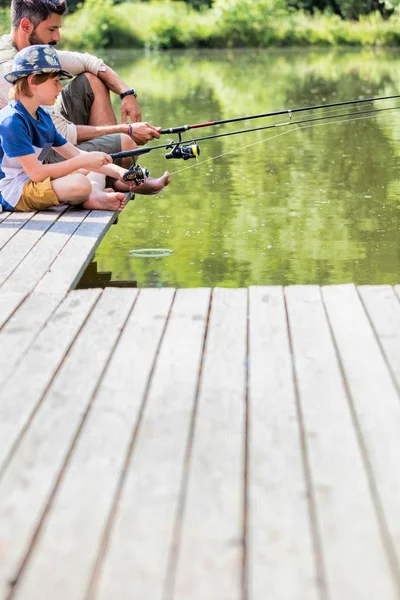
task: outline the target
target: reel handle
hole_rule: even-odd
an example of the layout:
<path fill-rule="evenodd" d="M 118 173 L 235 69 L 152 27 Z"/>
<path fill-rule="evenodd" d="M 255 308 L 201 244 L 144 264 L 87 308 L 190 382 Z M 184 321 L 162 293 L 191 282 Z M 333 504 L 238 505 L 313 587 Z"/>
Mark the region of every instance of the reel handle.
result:
<path fill-rule="evenodd" d="M 149 170 L 145 167 L 141 167 L 139 164 L 132 166 L 129 170 L 124 173 L 123 178 L 126 181 L 133 181 L 137 186 L 144 182 L 146 178 L 149 174 Z"/>
<path fill-rule="evenodd" d="M 179 143 L 174 146 L 170 152 L 165 155 L 165 159 L 180 159 L 187 160 L 193 158 L 197 158 L 200 154 L 200 147 L 196 144 L 186 145 L 180 145 Z"/>

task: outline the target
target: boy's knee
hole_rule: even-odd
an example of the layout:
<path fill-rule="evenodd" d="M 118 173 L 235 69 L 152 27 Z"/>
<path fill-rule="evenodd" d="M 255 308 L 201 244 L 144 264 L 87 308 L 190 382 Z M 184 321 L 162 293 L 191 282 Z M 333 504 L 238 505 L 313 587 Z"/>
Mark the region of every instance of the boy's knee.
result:
<path fill-rule="evenodd" d="M 88 178 L 84 175 L 79 173 L 75 173 L 69 177 L 68 186 L 68 193 L 72 201 L 73 200 L 85 200 L 90 194 L 92 190 L 91 184 Z"/>

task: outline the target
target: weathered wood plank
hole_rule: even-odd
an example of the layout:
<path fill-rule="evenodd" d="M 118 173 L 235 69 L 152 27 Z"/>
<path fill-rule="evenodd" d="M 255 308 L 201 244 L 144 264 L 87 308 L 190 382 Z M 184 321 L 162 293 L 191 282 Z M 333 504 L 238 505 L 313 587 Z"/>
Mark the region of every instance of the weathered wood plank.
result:
<path fill-rule="evenodd" d="M 234 600 L 242 598 L 243 590 L 245 467 L 246 385 L 247 291 L 243 289 L 215 289 L 213 293 L 211 313 L 198 401 L 185 504 L 182 517 L 182 527 L 173 600 L 203 600 L 208 597 L 220 600 Z"/>
<path fill-rule="evenodd" d="M 371 484 L 375 494 L 377 505 L 383 510 L 381 518 L 388 545 L 396 552 L 397 562 L 394 568 L 398 577 L 398 562 L 400 558 L 400 479 L 394 476 L 400 463 L 400 402 L 394 383 L 354 285 L 324 287 L 322 292 L 348 387 L 355 416 L 359 429 L 371 474 Z"/>
<path fill-rule="evenodd" d="M 40 282 L 37 289 L 41 292 L 48 292 L 54 289 L 66 292 L 74 287 L 81 277 L 86 267 L 105 234 L 116 218 L 118 214 L 108 211 L 91 211 L 62 250 L 51 266 L 50 270 L 46 274 Z"/>
<path fill-rule="evenodd" d="M 142 290 L 122 334 L 79 437 L 63 476 L 62 484 L 56 495 L 34 552 L 14 596 L 15 600 L 68 600 L 84 600 L 90 581 L 126 458 L 139 416 L 158 348 L 173 298 L 174 289 Z"/>
<path fill-rule="evenodd" d="M 400 304 L 399 299 L 392 286 L 386 285 L 378 286 L 359 286 L 358 290 L 381 345 L 384 353 L 392 371 L 399 390 L 400 388 Z"/>
<path fill-rule="evenodd" d="M 248 600 L 263 600 L 267 595 L 270 600 L 310 600 L 319 598 L 317 574 L 307 496 L 307 484 L 304 470 L 291 355 L 283 291 L 281 287 L 251 287 L 249 291 L 249 421 L 248 444 L 249 451 L 248 466 L 248 519 L 247 542 Z"/>
<path fill-rule="evenodd" d="M 26 352 L 41 330 L 46 324 L 52 314 L 64 298 L 64 294 L 38 294 L 34 293 L 28 297 L 11 317 L 0 331 L 0 356 L 7 357 L 7 360 L 2 361 L 0 372 L 0 398 L 1 396 L 1 389 L 5 382 L 12 374 L 17 364 L 23 359 Z"/>
<path fill-rule="evenodd" d="M 11 212 L 6 211 L 2 210 L 4 211 L 0 211 L 0 223 L 6 220 L 11 213 Z"/>
<path fill-rule="evenodd" d="M 397 598 L 397 590 L 393 580 L 389 561 L 369 487 L 368 479 L 339 366 L 322 301 L 320 290 L 317 286 L 294 286 L 285 289 L 301 411 L 310 472 L 313 499 L 314 503 L 315 532 L 322 555 L 320 559 L 320 572 L 326 588 L 326 598 L 338 598 L 348 600 L 382 597 L 389 599 Z M 363 577 L 355 577 L 354 573 L 363 573 Z"/>
<path fill-rule="evenodd" d="M 22 302 L 27 295 L 21 292 L 3 294 L 1 291 L 0 296 L 0 330 L 10 317 L 15 311 Z"/>
<path fill-rule="evenodd" d="M 0 251 L 7 243 L 20 229 L 24 227 L 27 223 L 35 214 L 34 212 L 18 213 L 20 212 L 13 212 L 8 214 L 7 219 L 1 224 L 0 229 Z M 2 215 L 5 213 L 0 213 Z"/>
<path fill-rule="evenodd" d="M 129 598 L 133 600 L 147 598 L 162 600 L 167 597 L 170 566 L 170 554 L 173 543 L 175 521 L 178 510 L 187 448 L 197 389 L 211 290 L 199 289 L 178 290 L 153 376 L 144 414 L 135 444 L 134 451 L 117 511 L 116 520 L 100 580 L 93 588 L 98 591 L 92 596 L 100 600 Z"/>
<path fill-rule="evenodd" d="M 49 230 L 51 226 L 59 217 L 62 212 L 65 208 L 61 210 L 42 211 L 35 214 L 29 221 L 0 251 L 0 286 L 32 249 L 41 237 Z"/>
<path fill-rule="evenodd" d="M 42 516 L 72 445 L 90 404 L 93 395 L 136 297 L 136 290 L 105 290 L 94 308 L 59 370 L 29 428 L 25 434 L 0 482 L 0 537 L 3 546 L 0 573 L 1 589 L 6 589 L 6 582 L 17 578 L 34 534 L 38 527 Z M 63 306 L 64 314 L 57 317 L 59 324 L 58 334 L 54 336 L 53 346 L 62 341 L 64 323 L 60 321 L 67 318 L 67 301 L 75 302 L 75 315 L 69 314 L 71 321 L 77 321 L 80 313 L 82 321 L 100 294 L 99 290 L 86 290 L 82 292 L 72 292 Z M 31 390 L 27 397 L 20 398 L 20 405 L 24 401 L 33 402 L 34 396 Z M 53 563 L 51 559 L 46 568 Z M 49 575 L 46 571 L 46 581 Z"/>
<path fill-rule="evenodd" d="M 25 428 L 69 348 L 100 295 L 100 290 L 92 290 L 69 295 L 50 318 L 26 354 L 23 361 L 14 369 L 13 375 L 4 386 L 1 392 L 0 403 L 0 474 L 6 459 L 21 433 Z"/>
<path fill-rule="evenodd" d="M 88 214 L 89 211 L 81 210 L 74 210 L 63 214 L 37 243 L 5 282 L 1 288 L 1 293 L 14 292 L 16 291 L 28 293 L 33 290 L 36 285 L 49 269 L 54 261 L 65 245 Z"/>

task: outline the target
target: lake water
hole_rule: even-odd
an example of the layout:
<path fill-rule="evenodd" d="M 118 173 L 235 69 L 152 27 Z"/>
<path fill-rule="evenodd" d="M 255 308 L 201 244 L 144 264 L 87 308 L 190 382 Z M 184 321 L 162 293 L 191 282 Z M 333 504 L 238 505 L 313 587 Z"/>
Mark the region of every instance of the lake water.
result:
<path fill-rule="evenodd" d="M 169 169 L 172 184 L 156 197 L 136 196 L 104 239 L 95 256 L 98 271 L 111 271 L 113 280 L 131 282 L 139 287 L 247 286 L 251 285 L 326 284 L 349 282 L 375 284 L 400 282 L 400 108 L 349 122 L 341 118 L 300 129 L 294 126 L 233 136 L 200 143 L 201 153 L 198 161 L 167 161 L 161 149 L 139 158 L 139 163 L 156 176 Z M 400 93 L 400 53 L 393 51 L 339 51 L 290 49 L 198 52 L 176 52 L 153 54 L 122 52 L 103 56 L 138 92 L 144 119 L 162 128 L 304 106 Z M 286 121 L 286 116 L 198 130 L 195 135 L 209 135 Z M 162 257 L 134 256 L 141 249 L 167 249 L 170 255 Z M 400 105 L 400 101 L 376 102 L 376 108 Z M 295 119 L 328 114 L 321 112 L 308 113 Z M 174 136 L 163 136 L 160 143 L 166 143 Z M 193 130 L 183 136 L 192 140 Z"/>

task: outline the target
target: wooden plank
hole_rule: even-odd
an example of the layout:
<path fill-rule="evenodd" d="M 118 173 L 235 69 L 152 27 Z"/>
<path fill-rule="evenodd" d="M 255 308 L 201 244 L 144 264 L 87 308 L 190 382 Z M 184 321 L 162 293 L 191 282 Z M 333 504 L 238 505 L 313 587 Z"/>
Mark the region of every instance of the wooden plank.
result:
<path fill-rule="evenodd" d="M 105 234 L 116 218 L 118 213 L 114 213 L 109 211 L 91 211 L 84 221 L 79 227 L 60 253 L 48 272 L 40 282 L 37 289 L 41 292 L 48 292 L 54 289 L 66 292 L 77 284 L 90 260 Z"/>
<path fill-rule="evenodd" d="M 53 262 L 81 223 L 86 217 L 89 211 L 81 210 L 69 211 L 62 215 L 32 249 L 25 258 L 4 283 L 1 289 L 1 293 L 20 291 L 27 293 L 31 292 L 37 284 L 50 268 Z"/>
<path fill-rule="evenodd" d="M 28 297 L 11 317 L 0 331 L 0 356 L 7 357 L 7 360 L 3 360 L 0 371 L 0 399 L 1 397 L 1 388 L 14 371 L 17 365 L 24 357 L 28 349 L 34 341 L 41 330 L 46 324 L 48 320 L 64 298 L 64 294 L 38 294 L 34 293 Z"/>
<path fill-rule="evenodd" d="M 7 218 L 0 226 L 0 250 L 4 247 L 9 240 L 21 229 L 24 227 L 35 214 L 34 212 L 27 212 L 23 213 L 15 212 L 11 212 Z"/>
<path fill-rule="evenodd" d="M 172 289 L 150 290 L 141 291 L 114 353 L 63 475 L 62 483 L 47 516 L 45 526 L 38 538 L 36 547 L 14 595 L 15 600 L 27 599 L 32 600 L 77 600 L 84 599 L 98 555 L 103 535 L 118 486 L 131 441 L 135 431 L 160 341 L 167 319 L 174 293 Z M 70 386 L 70 394 L 74 395 L 74 387 Z"/>
<path fill-rule="evenodd" d="M 201 289 L 178 290 L 153 376 L 144 414 L 135 444 L 134 452 L 118 506 L 115 524 L 100 578 L 93 586 L 98 600 L 129 598 L 133 600 L 146 598 L 161 599 L 168 597 L 168 586 L 170 570 L 170 554 L 173 543 L 175 521 L 178 511 L 186 454 L 198 383 L 211 290 Z M 167 580 L 167 590 L 164 589 Z"/>
<path fill-rule="evenodd" d="M 26 296 L 26 294 L 19 292 L 3 294 L 4 293 L 0 292 L 0 330 L 10 317 L 16 310 L 22 302 Z"/>
<path fill-rule="evenodd" d="M 93 395 L 136 297 L 136 290 L 106 290 L 96 305 L 63 363 L 34 418 L 16 451 L 0 483 L 0 523 L 3 548 L 0 570 L 0 589 L 6 589 L 6 582 L 17 578 L 31 542 L 69 452 L 90 405 Z M 63 307 L 64 313 L 59 318 L 75 320 L 78 326 L 78 315 L 82 313 L 82 321 L 101 293 L 97 291 L 72 292 Z M 54 337 L 53 347 L 62 337 L 63 322 L 60 326 L 58 335 Z M 68 301 L 75 303 L 74 315 L 67 311 Z M 25 400 L 32 403 L 34 394 L 30 393 Z M 46 566 L 47 571 L 52 564 L 51 560 Z"/>
<path fill-rule="evenodd" d="M 320 290 L 317 286 L 294 286 L 285 289 L 297 383 L 311 483 L 311 495 L 314 506 L 313 515 L 317 547 L 320 552 L 320 572 L 324 593 L 323 597 L 350 600 L 381 597 L 387 599 L 397 598 L 398 591 L 392 576 L 387 550 L 382 540 L 382 534 L 369 487 L 369 483 L 337 357 L 323 305 Z M 355 573 L 363 573 L 362 577 L 355 577 Z"/>
<path fill-rule="evenodd" d="M 395 553 L 397 561 L 394 567 L 397 577 L 400 554 L 400 481 L 396 475 L 400 461 L 400 406 L 399 397 L 390 373 L 354 285 L 323 287 L 323 296 L 351 398 L 352 405 L 370 470 L 371 485 L 376 497 L 376 502 L 380 509 L 382 523 L 388 546 Z M 380 592 L 379 597 L 384 597 Z"/>
<path fill-rule="evenodd" d="M 251 287 L 249 291 L 249 374 L 248 495 L 247 551 L 248 585 L 248 600 L 263 600 L 268 595 L 269 600 L 311 600 L 319 598 L 316 565 L 307 497 L 308 493 L 303 461 L 289 338 L 283 291 L 281 287 Z"/>
<path fill-rule="evenodd" d="M 59 210 L 47 211 L 43 211 L 36 213 L 22 229 L 7 244 L 0 252 L 0 286 L 32 249 L 38 241 L 58 218 L 65 208 Z"/>
<path fill-rule="evenodd" d="M 2 210 L 4 211 L 0 211 L 0 223 L 6 220 L 11 213 L 11 212 Z"/>
<path fill-rule="evenodd" d="M 93 290 L 89 293 L 82 292 L 68 296 L 51 317 L 26 354 L 23 361 L 14 369 L 13 375 L 4 386 L 1 392 L 0 411 L 0 438 L 2 442 L 0 448 L 0 473 L 11 450 L 28 423 L 69 348 L 100 295 L 100 290 Z"/>
<path fill-rule="evenodd" d="M 247 289 L 222 289 L 216 288 L 213 293 L 211 313 L 198 401 L 185 504 L 182 516 L 182 527 L 175 580 L 174 600 L 203 600 L 208 597 L 220 600 L 237 600 L 243 596 L 244 524 L 245 470 L 246 363 L 247 308 Z"/>
<path fill-rule="evenodd" d="M 359 286 L 358 290 L 364 305 L 376 334 L 399 389 L 400 389 L 400 302 L 392 286 L 386 285 L 378 286 Z"/>

